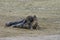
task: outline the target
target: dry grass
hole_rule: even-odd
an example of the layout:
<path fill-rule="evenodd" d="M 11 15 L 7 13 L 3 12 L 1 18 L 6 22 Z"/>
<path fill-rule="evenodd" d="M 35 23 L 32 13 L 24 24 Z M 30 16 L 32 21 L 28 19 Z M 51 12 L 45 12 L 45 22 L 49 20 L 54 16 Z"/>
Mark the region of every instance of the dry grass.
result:
<path fill-rule="evenodd" d="M 14 36 L 22 35 L 26 35 L 33 36 L 42 35 L 55 34 L 60 34 L 60 11 L 59 6 L 60 8 L 59 4 L 60 6 L 60 0 L 36 0 L 28 1 L 24 1 L 20 2 L 19 0 L 0 0 L 0 37 Z M 40 30 L 33 30 L 33 31 L 26 29 L 17 28 L 13 28 L 9 27 L 11 28 L 6 28 L 4 24 L 7 22 L 11 21 L 22 20 L 20 19 L 27 16 L 28 15 L 37 15 L 39 22 L 39 24 L 41 28 Z M 41 9 L 39 11 L 39 8 L 43 8 Z M 45 8 L 45 9 L 44 10 L 44 8 Z M 52 8 L 53 8 L 53 9 L 52 10 Z M 56 8 L 58 9 L 55 9 Z"/>

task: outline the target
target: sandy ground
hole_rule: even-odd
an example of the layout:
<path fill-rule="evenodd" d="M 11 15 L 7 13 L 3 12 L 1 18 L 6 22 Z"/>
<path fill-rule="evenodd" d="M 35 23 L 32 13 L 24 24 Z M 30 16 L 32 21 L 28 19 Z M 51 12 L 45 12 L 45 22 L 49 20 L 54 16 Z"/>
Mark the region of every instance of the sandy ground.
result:
<path fill-rule="evenodd" d="M 40 39 L 43 40 L 43 39 L 48 40 L 48 39 L 51 40 L 52 37 L 52 40 L 55 40 L 55 39 L 58 40 L 59 39 L 59 35 L 58 34 L 60 34 L 60 0 L 0 0 L 0 37 L 5 37 L 5 38 L 2 38 L 0 40 L 15 40 L 16 39 L 16 40 L 25 40 L 26 39 L 26 40 L 36 40 L 36 39 Z M 21 29 L 21 28 L 12 28 L 12 27 L 9 27 L 9 28 L 5 27 L 5 23 L 7 23 L 7 22 L 11 22 L 11 21 L 14 22 L 14 21 L 20 21 L 23 18 L 29 15 L 36 15 L 38 17 L 38 23 L 39 23 L 39 25 L 41 27 L 40 30 L 36 31 L 36 30 L 31 31 L 31 30 L 27 30 L 27 29 Z M 38 35 L 55 35 L 55 36 L 53 36 L 51 37 L 51 36 L 38 36 Z M 16 36 L 20 36 L 20 37 L 16 37 Z M 22 37 L 21 35 L 23 35 Z M 33 36 L 31 37 L 31 35 Z M 37 35 L 36 37 L 35 35 Z M 29 36 L 26 36 L 29 35 Z M 14 36 L 12 37 L 12 36 Z M 55 34 L 56 34 L 56 35 Z M 10 38 L 11 37 L 11 38 Z"/>
<path fill-rule="evenodd" d="M 45 36 L 22 36 L 14 37 L 10 37 L 0 38 L 0 40 L 60 40 L 60 35 L 49 35 Z"/>

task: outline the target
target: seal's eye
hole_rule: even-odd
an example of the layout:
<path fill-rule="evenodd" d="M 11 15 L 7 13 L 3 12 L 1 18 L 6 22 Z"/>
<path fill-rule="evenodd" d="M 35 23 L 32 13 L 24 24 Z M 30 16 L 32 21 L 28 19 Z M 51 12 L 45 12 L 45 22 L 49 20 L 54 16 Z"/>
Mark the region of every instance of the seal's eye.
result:
<path fill-rule="evenodd" d="M 34 17 L 35 18 L 37 18 L 35 14 Z"/>

